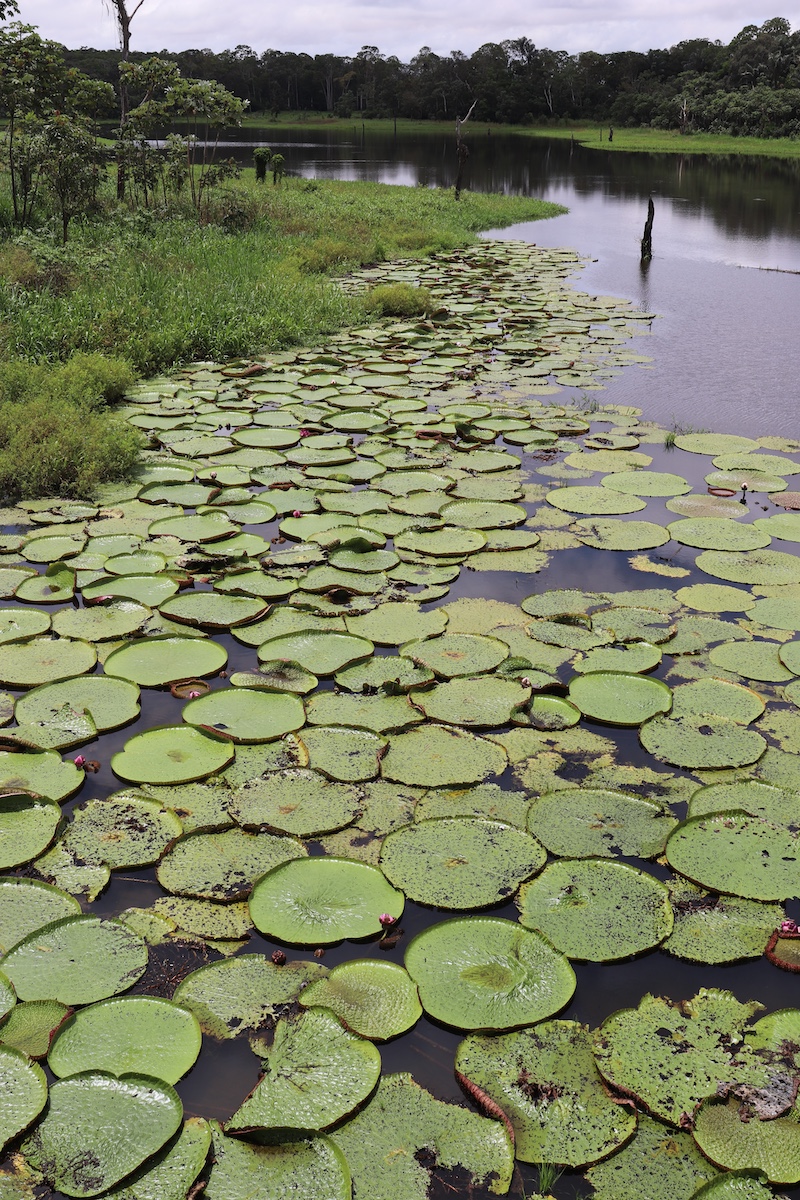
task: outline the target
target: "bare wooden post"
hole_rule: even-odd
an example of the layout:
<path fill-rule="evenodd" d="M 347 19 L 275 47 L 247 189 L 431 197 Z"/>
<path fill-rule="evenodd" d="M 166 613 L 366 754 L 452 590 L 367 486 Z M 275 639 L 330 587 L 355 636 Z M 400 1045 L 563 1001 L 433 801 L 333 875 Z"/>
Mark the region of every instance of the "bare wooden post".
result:
<path fill-rule="evenodd" d="M 467 145 L 463 141 L 461 135 L 462 126 L 470 119 L 478 100 L 474 100 L 464 119 L 456 117 L 456 135 L 457 143 L 456 150 L 458 162 L 458 167 L 455 185 L 455 199 L 459 201 L 462 188 L 462 179 L 464 166 L 469 155 L 469 151 Z"/>
<path fill-rule="evenodd" d="M 651 196 L 648 202 L 648 213 L 641 242 L 641 262 L 649 262 L 652 257 L 652 230 L 654 218 L 654 203 Z"/>

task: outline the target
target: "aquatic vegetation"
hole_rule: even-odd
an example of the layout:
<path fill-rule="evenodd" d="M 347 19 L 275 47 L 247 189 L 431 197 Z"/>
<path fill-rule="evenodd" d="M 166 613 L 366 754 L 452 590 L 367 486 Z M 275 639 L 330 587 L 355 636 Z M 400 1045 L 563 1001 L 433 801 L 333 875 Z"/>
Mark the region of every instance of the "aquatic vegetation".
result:
<path fill-rule="evenodd" d="M 636 362 L 627 341 L 651 319 L 610 298 L 582 296 L 566 284 L 576 256 L 509 242 L 359 272 L 343 282 L 352 295 L 380 281 L 429 288 L 437 307 L 427 316 L 383 320 L 330 337 L 323 348 L 190 367 L 128 390 L 122 416 L 149 440 L 132 480 L 74 497 L 22 501 L 0 512 L 0 1092 L 0 1132 L 18 1154 L 0 1176 L 22 1198 L 41 1182 L 77 1197 L 107 1193 L 183 1200 L 199 1177 L 212 1200 L 239 1200 L 254 1187 L 358 1198 L 429 1196 L 437 1178 L 508 1192 L 516 1158 L 584 1171 L 599 1195 L 759 1197 L 797 1180 L 800 1008 L 757 1019 L 759 1004 L 720 990 L 637 998 L 593 1030 L 562 1015 L 587 967 L 665 954 L 699 966 L 762 959 L 765 971 L 799 969 L 798 935 L 782 904 L 798 897 L 798 542 L 792 513 L 776 503 L 800 465 L 795 447 L 714 434 L 676 433 L 667 472 L 638 410 L 567 398 L 600 389 L 609 368 Z M 395 1037 L 412 1046 L 425 1019 L 460 1033 L 453 1063 L 471 1111 L 383 1068 Z M 229 1048 L 252 1059 L 252 1070 L 209 1120 L 185 1119 L 173 1085 Z M 710 467 L 749 478 L 745 505 L 707 492 Z M 131 1137 L 119 1152 L 98 1129 L 105 1099 Z M 76 1146 L 94 1156 L 91 1172 L 76 1162 Z M 46 1090 L 40 1058 L 59 1079 Z M 669 1163 L 656 1181 L 653 1154 Z"/>

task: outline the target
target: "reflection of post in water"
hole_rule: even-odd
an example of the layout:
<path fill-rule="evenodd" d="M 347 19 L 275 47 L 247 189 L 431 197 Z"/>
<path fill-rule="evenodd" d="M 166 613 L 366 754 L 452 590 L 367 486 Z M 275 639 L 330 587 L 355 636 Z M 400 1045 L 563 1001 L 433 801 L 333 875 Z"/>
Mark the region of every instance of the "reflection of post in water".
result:
<path fill-rule="evenodd" d="M 652 257 L 652 230 L 654 218 L 654 203 L 651 195 L 648 202 L 648 212 L 643 235 L 641 241 L 641 263 L 649 263 Z"/>
<path fill-rule="evenodd" d="M 455 199 L 459 201 L 462 188 L 462 179 L 464 167 L 469 154 L 468 148 L 461 138 L 461 130 L 463 125 L 468 121 L 474 110 L 477 100 L 474 100 L 466 116 L 462 119 L 456 116 L 456 131 L 457 145 L 456 150 L 458 162 L 458 167 L 455 184 Z"/>

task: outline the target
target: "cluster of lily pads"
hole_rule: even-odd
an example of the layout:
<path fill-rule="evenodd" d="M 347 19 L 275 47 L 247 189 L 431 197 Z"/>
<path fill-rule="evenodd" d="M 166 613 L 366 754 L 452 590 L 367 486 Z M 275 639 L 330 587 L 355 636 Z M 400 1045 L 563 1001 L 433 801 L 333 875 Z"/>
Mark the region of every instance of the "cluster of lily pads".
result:
<path fill-rule="evenodd" d="M 588 399 L 622 365 L 647 361 L 626 346 L 651 320 L 620 301 L 577 294 L 567 282 L 576 256 L 508 242 L 475 249 L 356 275 L 347 287 L 388 280 L 426 285 L 442 305 L 432 318 L 344 332 L 321 350 L 277 354 L 268 363 L 195 364 L 174 378 L 153 380 L 130 395 L 124 413 L 149 439 L 136 481 L 104 489 L 93 504 L 51 499 L 0 512 L 0 1138 L 13 1155 L 0 1174 L 2 1200 L 28 1200 L 42 1184 L 72 1197 L 183 1200 L 200 1179 L 210 1200 L 281 1196 L 425 1198 L 436 1167 L 497 1194 L 509 1191 L 516 1159 L 584 1170 L 601 1200 L 625 1196 L 756 1200 L 800 1179 L 800 1008 L 755 1018 L 760 1006 L 710 988 L 689 999 L 648 996 L 591 1031 L 561 1014 L 577 987 L 572 962 L 612 963 L 654 951 L 709 966 L 756 958 L 800 970 L 800 934 L 782 905 L 800 894 L 800 556 L 799 442 L 691 432 L 669 439 L 637 411 Z M 209 1042 L 247 1039 L 264 1073 L 226 1122 L 186 1117 L 176 1087 Z M 423 1017 L 465 1034 L 453 1066 L 472 1109 L 435 1099 L 407 1074 L 382 1074 L 379 1045 L 411 1031 Z M 153 867 L 161 896 L 103 917 L 91 909 L 117 872 Z M 109 758 L 116 786 L 91 788 L 116 732 L 137 721 L 137 729 Z M 399 925 L 408 901 L 427 913 L 425 929 L 405 941 Z M 178 977 L 159 976 L 158 963 L 178 947 L 195 958 Z M 353 956 L 328 969 L 321 956 L 349 939 Z"/>

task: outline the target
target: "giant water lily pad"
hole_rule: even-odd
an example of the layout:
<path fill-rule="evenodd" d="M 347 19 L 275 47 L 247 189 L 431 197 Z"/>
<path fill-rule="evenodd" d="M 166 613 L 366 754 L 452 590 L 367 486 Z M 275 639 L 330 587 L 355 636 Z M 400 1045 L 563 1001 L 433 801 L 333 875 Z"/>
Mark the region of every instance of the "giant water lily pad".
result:
<path fill-rule="evenodd" d="M 94 642 L 120 639 L 137 631 L 151 614 L 151 610 L 146 606 L 129 601 L 122 600 L 113 604 L 105 605 L 93 605 L 88 608 L 60 610 L 53 617 L 53 629 L 59 636 L 88 640 Z"/>
<path fill-rule="evenodd" d="M 672 930 L 673 919 L 667 886 L 638 868 L 606 859 L 595 859 L 552 862 L 537 878 L 522 886 L 518 900 L 521 922 L 526 928 L 538 930 L 551 940 L 554 946 L 569 957 L 593 962 L 614 961 L 642 952 L 662 942 Z"/>
<path fill-rule="evenodd" d="M 302 744 L 307 754 L 306 762 L 313 768 L 331 779 L 343 782 L 358 782 L 376 778 L 387 744 L 384 738 L 367 730 L 328 725 L 324 726 L 305 727 L 302 737 Z"/>
<path fill-rule="evenodd" d="M 103 675 L 85 675 L 50 684 L 44 684 L 28 692 L 18 699 L 15 710 L 17 721 L 22 725 L 53 722 L 66 705 L 77 711 L 83 710 L 90 714 L 98 733 L 123 726 L 139 716 L 139 687 L 127 680 L 107 677 Z"/>
<path fill-rule="evenodd" d="M 545 794 L 531 804 L 528 816 L 528 828 L 552 854 L 564 858 L 611 857 L 619 855 L 652 859 L 663 852 L 667 837 L 678 821 L 656 803 L 625 793 L 587 787 L 580 787 Z"/>
<path fill-rule="evenodd" d="M 354 860 L 315 857 L 286 863 L 268 872 L 255 886 L 250 901 L 251 918 L 260 931 L 287 943 L 306 945 L 331 944 L 346 938 L 363 938 L 382 930 L 381 915 L 386 914 L 396 919 L 402 914 L 404 903 L 403 895 L 391 885 L 377 868 Z"/>
<path fill-rule="evenodd" d="M 631 470 L 607 475 L 601 481 L 601 485 L 615 491 L 642 497 L 672 497 L 682 495 L 691 491 L 691 485 L 682 477 L 671 473 L 642 470 Z"/>
<path fill-rule="evenodd" d="M 11 876 L 0 878 L 0 953 L 4 953 L 28 935 L 48 924 L 64 917 L 81 914 L 79 902 L 64 892 L 45 883 L 31 879 Z"/>
<path fill-rule="evenodd" d="M 306 1006 L 320 1006 L 332 1010 L 346 1027 L 362 1037 L 383 1041 L 400 1035 L 413 1026 L 422 1014 L 417 988 L 405 970 L 396 964 L 372 959 L 363 959 L 340 964 L 326 977 L 310 985 L 301 996 L 300 1003 Z"/>
<path fill-rule="evenodd" d="M 372 612 L 359 616 L 346 618 L 348 632 L 368 639 L 377 644 L 398 646 L 414 639 L 435 637 L 444 632 L 447 624 L 447 614 L 440 609 L 423 612 L 417 604 L 406 602 L 386 602 Z"/>
<path fill-rule="evenodd" d="M 722 517 L 701 517 L 684 519 L 669 524 L 668 529 L 672 538 L 684 545 L 705 549 L 724 551 L 751 551 L 769 546 L 771 539 L 769 534 L 763 532 L 751 524 L 738 524 Z"/>
<path fill-rule="evenodd" d="M 225 513 L 212 511 L 201 515 L 174 517 L 168 517 L 153 521 L 149 527 L 150 537 L 172 536 L 187 542 L 195 542 L 199 543 L 214 542 L 237 532 L 238 528 Z"/>
<path fill-rule="evenodd" d="M 585 544 L 601 550 L 626 551 L 641 550 L 658 547 L 669 541 L 669 535 L 662 527 L 652 522 L 642 521 L 623 521 L 610 518 L 601 518 L 594 520 L 579 520 L 571 527 L 576 536 Z"/>
<path fill-rule="evenodd" d="M 445 504 L 439 511 L 442 518 L 447 524 L 465 529 L 482 530 L 493 529 L 516 525 L 527 518 L 527 510 L 520 505 L 500 501 L 469 499 L 458 499 Z"/>
<path fill-rule="evenodd" d="M 641 727 L 639 737 L 645 749 L 662 761 L 685 768 L 708 769 L 746 766 L 755 762 L 764 754 L 766 740 L 756 731 L 745 728 L 735 721 L 714 715 L 690 714 L 682 717 L 654 717 Z"/>
<path fill-rule="evenodd" d="M 617 1200 L 621 1197 L 636 1197 L 640 1200 L 674 1200 L 678 1197 L 695 1197 L 695 1190 L 705 1182 L 717 1177 L 715 1169 L 701 1154 L 690 1134 L 668 1128 L 640 1112 L 635 1137 L 613 1156 L 594 1166 L 587 1172 L 586 1179 L 592 1184 L 597 1200 Z M 750 1198 L 745 1191 L 738 1200 L 759 1200 L 758 1193 Z M 716 1200 L 725 1200 L 723 1192 Z M 705 1189 L 698 1194 L 705 1196 Z M 733 1192 L 729 1200 L 738 1194 Z"/>
<path fill-rule="evenodd" d="M 165 726 L 136 735 L 127 741 L 123 750 L 113 756 L 111 761 L 112 771 L 129 782 L 156 784 L 175 784 L 200 780 L 218 772 L 234 760 L 234 749 L 230 742 L 188 726 Z"/>
<path fill-rule="evenodd" d="M 625 726 L 639 726 L 656 714 L 668 712 L 672 706 L 672 694 L 668 686 L 659 680 L 628 673 L 600 671 L 576 676 L 569 683 L 569 699 L 584 715 L 606 723 Z"/>
<path fill-rule="evenodd" d="M 142 794 L 122 792 L 102 800 L 88 800 L 73 810 L 73 819 L 64 834 L 63 843 L 76 858 L 88 864 L 106 863 L 112 869 L 148 865 L 157 862 L 168 845 L 183 832 L 181 822 L 173 811 L 162 809 L 160 803 Z"/>
<path fill-rule="evenodd" d="M 27 688 L 64 679 L 91 671 L 97 660 L 95 647 L 86 641 L 37 637 L 24 642 L 15 642 L 4 646 L 0 660 L 0 682 L 12 687 Z"/>
<path fill-rule="evenodd" d="M 141 686 L 158 687 L 179 679 L 207 677 L 217 673 L 227 663 L 227 652 L 219 643 L 203 638 L 162 635 L 136 641 L 113 651 L 104 662 L 105 675 L 126 679 Z"/>
<path fill-rule="evenodd" d="M 525 703 L 530 699 L 531 691 L 518 680 L 502 679 L 494 676 L 457 678 L 413 696 L 413 702 L 429 719 L 449 724 L 473 727 L 493 727 L 505 725 L 514 718 Z"/>
<path fill-rule="evenodd" d="M 645 673 L 658 666 L 662 659 L 662 652 L 659 646 L 643 641 L 637 641 L 621 647 L 599 647 L 588 651 L 582 659 L 574 664 L 574 669 L 581 674 L 599 671 L 605 671 L 631 673 Z"/>
<path fill-rule="evenodd" d="M 782 827 L 744 812 L 735 810 L 688 819 L 672 833 L 667 844 L 666 856 L 673 869 L 696 883 L 716 891 L 762 901 L 782 900 L 798 895 L 798 861 L 800 857 L 800 843 L 796 829 Z"/>
<path fill-rule="evenodd" d="M 204 1191 L 209 1200 L 251 1200 L 255 1194 L 262 1200 L 283 1200 L 292 1194 L 330 1200 L 350 1200 L 352 1192 L 350 1173 L 345 1157 L 330 1139 L 322 1137 L 273 1145 L 259 1145 L 224 1135 L 217 1124 L 212 1123 L 214 1165 Z"/>
<path fill-rule="evenodd" d="M 198 830 L 179 838 L 162 857 L 156 873 L 161 886 L 173 894 L 226 902 L 245 899 L 256 879 L 273 868 L 305 854 L 303 846 L 293 838 L 276 836 L 268 833 L 249 833 L 241 829 L 235 828 L 214 832 Z"/>
<path fill-rule="evenodd" d="M 800 582 L 800 558 L 784 551 L 764 550 L 743 551 L 739 552 L 708 550 L 697 556 L 696 566 L 710 576 L 736 583 L 745 584 L 774 585 L 795 584 Z"/>
<path fill-rule="evenodd" d="M 500 746 L 467 732 L 436 725 L 426 726 L 388 737 L 389 748 L 381 760 L 381 773 L 384 778 L 413 786 L 434 787 L 479 783 L 490 775 L 502 773 L 507 763 L 505 751 Z"/>
<path fill-rule="evenodd" d="M 694 715 L 721 716 L 740 724 L 748 724 L 757 719 L 763 714 L 765 707 L 764 699 L 752 689 L 724 680 L 712 678 L 703 678 L 690 683 L 679 685 L 673 690 L 673 704 L 672 715 L 676 717 Z M 742 643 L 730 643 L 727 645 L 742 645 Z M 713 662 L 713 650 L 710 657 Z"/>
<path fill-rule="evenodd" d="M 334 831 L 349 824 L 361 814 L 363 803 L 361 792 L 353 785 L 332 781 L 311 770 L 295 769 L 254 779 L 237 790 L 228 802 L 227 809 L 236 821 L 246 828 L 261 828 L 276 829 L 302 837 Z"/>
<path fill-rule="evenodd" d="M 748 1171 L 734 1171 L 718 1174 L 706 1184 L 693 1193 L 692 1200 L 770 1200 L 775 1195 L 768 1186 L 761 1182 L 761 1173 Z"/>
<path fill-rule="evenodd" d="M 259 618 L 267 613 L 267 607 L 261 598 L 205 591 L 193 591 L 173 597 L 160 606 L 161 613 L 173 621 L 215 629 L 225 630 L 237 625 L 246 624 Z"/>
<path fill-rule="evenodd" d="M 405 957 L 406 968 L 418 986 L 423 1007 L 430 1016 L 448 1025 L 467 1030 L 502 1030 L 535 1023 L 555 1013 L 567 1003 L 575 990 L 575 975 L 566 959 L 541 935 L 500 918 L 474 917 L 456 918 L 430 927 L 415 937 L 409 945 Z"/>
<path fill-rule="evenodd" d="M 17 1003 L 3 1023 L 0 1038 L 3 1044 L 19 1050 L 33 1058 L 42 1058 L 47 1054 L 53 1034 L 70 1012 L 69 1008 L 57 1001 L 45 1000 Z"/>
<path fill-rule="evenodd" d="M 336 1130 L 332 1138 L 345 1154 L 353 1176 L 355 1195 L 368 1196 L 372 1200 L 426 1200 L 430 1193 L 432 1168 L 457 1169 L 478 1186 L 486 1185 L 491 1193 L 505 1194 L 510 1184 L 513 1170 L 513 1149 L 509 1136 L 501 1123 L 484 1118 L 461 1107 L 436 1100 L 407 1074 L 383 1076 L 375 1096 L 357 1116 Z"/>
<path fill-rule="evenodd" d="M 670 884 L 671 900 L 674 917 L 674 929 L 662 948 L 676 957 L 692 961 L 713 964 L 760 958 L 771 933 L 785 917 L 780 904 L 769 904 L 705 891 L 679 876 Z"/>
<path fill-rule="evenodd" d="M 383 840 L 380 865 L 388 879 L 411 899 L 421 903 L 447 909 L 470 909 L 487 907 L 508 899 L 522 882 L 541 869 L 546 860 L 546 853 L 535 839 L 521 830 L 501 822 L 474 818 L 439 818 L 412 823 L 391 833 Z"/>
<path fill-rule="evenodd" d="M 182 717 L 188 724 L 216 731 L 236 742 L 266 742 L 275 740 L 300 728 L 305 722 L 305 711 L 302 701 L 294 695 L 250 689 L 229 688 L 212 692 L 191 701 L 184 707 Z"/>
<path fill-rule="evenodd" d="M 0 1020 L 6 1017 L 16 1004 L 16 995 L 13 986 L 8 978 L 0 972 Z"/>
<path fill-rule="evenodd" d="M 57 801 L 24 793 L 0 793 L 0 871 L 28 862 L 43 852 L 51 842 L 61 818 L 61 812 Z"/>
<path fill-rule="evenodd" d="M 265 1130 L 274 1138 L 282 1131 L 296 1137 L 296 1131 L 322 1131 L 354 1111 L 372 1091 L 380 1076 L 381 1060 L 379 1052 L 370 1042 L 343 1028 L 336 1016 L 326 1009 L 314 1008 L 296 1016 L 278 1020 L 271 1045 L 264 1048 L 264 1076 L 227 1124 L 228 1131 Z"/>
<path fill-rule="evenodd" d="M 713 648 L 709 655 L 710 661 L 716 666 L 735 673 L 747 679 L 764 682 L 783 683 L 788 682 L 794 674 L 784 665 L 779 655 L 780 647 L 774 643 L 756 641 L 750 642 L 735 641 L 722 644 Z"/>
<path fill-rule="evenodd" d="M 211 1129 L 206 1119 L 194 1117 L 186 1120 L 177 1139 L 173 1138 L 159 1153 L 149 1158 L 139 1170 L 135 1172 L 107 1195 L 115 1200 L 183 1200 L 205 1165 L 211 1142 Z"/>
<path fill-rule="evenodd" d="M 130 1073 L 150 1076 L 174 1084 L 191 1068 L 200 1052 L 201 1034 L 199 1025 L 193 1014 L 168 1000 L 148 995 L 109 999 L 82 1009 L 71 1017 L 58 1029 L 48 1055 L 48 1066 L 59 1079 L 85 1071 L 105 1071 L 118 1076 Z"/>
<path fill-rule="evenodd" d="M 716 1092 L 718 1083 L 751 1077 L 759 1064 L 741 1051 L 742 1029 L 761 1006 L 754 1002 L 741 1004 L 730 992 L 704 988 L 692 999 L 677 1002 L 651 995 L 644 996 L 636 1009 L 622 1009 L 608 1017 L 597 1032 L 595 1039 L 595 1057 L 602 1075 L 614 1086 L 632 1096 L 655 1116 L 677 1126 L 684 1114 L 691 1114 L 699 1100 Z"/>
<path fill-rule="evenodd" d="M 270 1022 L 278 1010 L 296 1000 L 307 985 L 327 975 L 327 968 L 314 961 L 295 961 L 276 966 L 267 955 L 248 954 L 209 964 L 189 974 L 179 985 L 174 994 L 174 1001 L 194 1013 L 205 1033 L 218 1040 L 227 1040 L 244 1033 L 258 1030 Z"/>
<path fill-rule="evenodd" d="M 398 656 L 376 656 L 337 672 L 335 676 L 335 683 L 341 687 L 354 692 L 364 691 L 368 693 L 371 688 L 405 692 L 421 687 L 434 680 L 434 674 L 429 668 L 416 665 L 409 659 Z"/>
<path fill-rule="evenodd" d="M 104 919 L 91 915 L 77 915 L 63 918 L 38 929 L 16 944 L 0 962 L 3 971 L 12 982 L 20 1000 L 55 999 L 69 1005 L 93 1003 L 124 991 L 139 979 L 146 968 L 148 955 L 145 943 L 118 921 Z"/>
<path fill-rule="evenodd" d="M 47 1100 L 48 1092 L 47 1082 L 43 1070 L 36 1064 L 31 1062 L 25 1054 L 9 1046 L 0 1045 L 0 1151 L 39 1115 Z"/>
<path fill-rule="evenodd" d="M 754 1119 L 749 1106 L 732 1097 L 726 1101 L 713 1098 L 705 1100 L 695 1116 L 694 1138 L 704 1155 L 720 1167 L 733 1170 L 746 1169 L 761 1171 L 771 1183 L 795 1184 L 800 1181 L 800 1117 L 796 1112 L 770 1120 Z"/>
<path fill-rule="evenodd" d="M 363 696 L 324 691 L 311 698 L 307 703 L 307 720 L 312 724 L 360 728 L 379 733 L 391 730 L 400 730 L 419 723 L 425 718 L 406 696 L 369 695 Z"/>
<path fill-rule="evenodd" d="M 485 1092 L 508 1115 L 515 1130 L 515 1157 L 526 1162 L 553 1162 L 576 1168 L 604 1159 L 625 1143 L 636 1131 L 636 1114 L 615 1102 L 605 1089 L 594 1062 L 589 1029 L 573 1021 L 546 1021 L 533 1028 L 508 1033 L 498 1037 L 470 1036 L 459 1045 L 456 1055 L 456 1071 Z"/>
<path fill-rule="evenodd" d="M 49 630 L 51 621 L 49 614 L 34 609 L 28 610 L 17 608 L 0 609 L 0 645 L 18 641 L 23 641 L 44 633 Z"/>
<path fill-rule="evenodd" d="M 465 556 L 476 552 L 486 546 L 487 540 L 485 533 L 471 529 L 458 529 L 452 527 L 442 530 L 427 531 L 415 529 L 400 533 L 395 539 L 395 546 L 398 550 L 414 552 L 439 557 Z"/>
<path fill-rule="evenodd" d="M 172 1087 L 145 1076 L 129 1075 L 120 1079 L 103 1072 L 86 1072 L 52 1084 L 47 1115 L 24 1145 L 24 1152 L 30 1164 L 42 1171 L 51 1186 L 71 1197 L 91 1197 L 107 1190 L 137 1168 L 168 1141 L 181 1125 L 182 1103 Z"/>
<path fill-rule="evenodd" d="M 445 634 L 438 637 L 411 641 L 401 646 L 401 655 L 427 667 L 444 678 L 481 674 L 494 669 L 509 656 L 509 646 L 498 638 L 469 634 Z"/>
<path fill-rule="evenodd" d="M 584 515 L 602 516 L 637 512 L 646 507 L 646 501 L 634 495 L 627 495 L 605 488 L 589 486 L 573 486 L 550 491 L 546 497 L 547 501 L 555 507 L 567 512 Z"/>
<path fill-rule="evenodd" d="M 318 676 L 332 675 L 346 667 L 371 655 L 374 649 L 373 643 L 366 638 L 330 630 L 309 629 L 274 637 L 259 646 L 258 654 L 261 661 L 285 659 L 297 662 L 300 666 Z"/>
<path fill-rule="evenodd" d="M 800 794 L 754 779 L 746 779 L 739 782 L 714 784 L 700 788 L 691 795 L 688 808 L 688 816 L 693 817 L 728 810 L 740 809 L 752 816 L 760 817 L 778 824 L 794 825 L 800 811 Z"/>
<path fill-rule="evenodd" d="M 742 436 L 730 434 L 708 433 L 693 433 L 689 434 L 679 434 L 675 439 L 675 445 L 688 452 L 708 455 L 739 454 L 757 450 L 758 442 Z"/>

